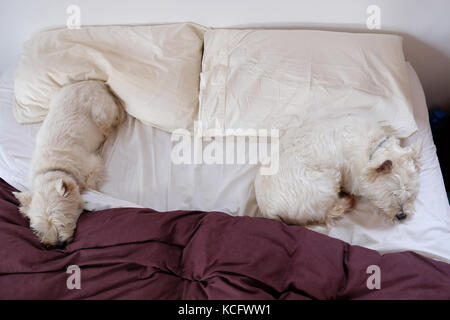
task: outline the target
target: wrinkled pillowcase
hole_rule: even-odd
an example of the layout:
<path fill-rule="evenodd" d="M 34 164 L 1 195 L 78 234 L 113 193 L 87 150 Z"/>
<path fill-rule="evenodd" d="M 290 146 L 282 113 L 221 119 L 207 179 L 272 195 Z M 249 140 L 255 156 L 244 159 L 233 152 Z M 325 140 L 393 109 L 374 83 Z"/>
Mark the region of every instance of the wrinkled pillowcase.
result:
<path fill-rule="evenodd" d="M 241 30 L 217 29 L 206 31 L 200 86 L 200 100 L 199 119 L 203 136 L 225 135 L 240 135 L 236 132 L 228 134 L 224 129 L 279 129 L 296 126 L 301 126 L 302 122 L 317 116 L 332 114 L 357 114 L 375 119 L 382 125 L 390 125 L 399 137 L 408 137 L 417 130 L 412 110 L 407 70 L 402 47 L 402 38 L 394 35 L 364 34 L 307 30 Z"/>
<path fill-rule="evenodd" d="M 40 32 L 25 43 L 16 73 L 15 82 L 15 117 L 19 123 L 32 123 L 42 121 L 48 112 L 51 99 L 61 87 L 74 82 L 93 79 L 105 81 L 116 95 L 121 99 L 126 110 L 129 114 L 146 123 L 170 132 L 177 128 L 191 129 L 198 112 L 198 93 L 201 64 L 204 27 L 193 24 L 184 23 L 152 26 L 111 26 L 83 27 L 77 30 L 62 29 Z"/>

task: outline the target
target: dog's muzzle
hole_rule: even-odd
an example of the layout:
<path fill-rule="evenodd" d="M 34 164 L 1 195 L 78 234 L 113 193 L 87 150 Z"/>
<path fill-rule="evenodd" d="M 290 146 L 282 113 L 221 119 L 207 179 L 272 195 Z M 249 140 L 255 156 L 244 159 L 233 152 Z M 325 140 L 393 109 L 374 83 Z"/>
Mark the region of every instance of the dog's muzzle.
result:
<path fill-rule="evenodd" d="M 67 241 L 58 241 L 56 245 L 54 246 L 58 249 L 62 249 L 66 247 L 67 243 Z"/>
<path fill-rule="evenodd" d="M 403 220 L 408 216 L 403 212 L 401 213 L 396 215 L 395 217 L 399 220 Z"/>
<path fill-rule="evenodd" d="M 404 210 L 403 205 L 400 205 L 401 213 L 400 213 L 395 216 L 397 219 L 398 220 L 405 220 L 403 219 L 407 218 L 407 214 L 405 214 Z"/>

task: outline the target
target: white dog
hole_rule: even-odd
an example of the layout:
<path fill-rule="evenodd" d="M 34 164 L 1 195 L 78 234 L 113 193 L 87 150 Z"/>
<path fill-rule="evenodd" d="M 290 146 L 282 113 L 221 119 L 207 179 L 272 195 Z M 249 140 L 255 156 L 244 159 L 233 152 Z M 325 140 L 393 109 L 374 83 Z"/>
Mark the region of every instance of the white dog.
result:
<path fill-rule="evenodd" d="M 123 119 L 124 113 L 120 106 L 105 84 L 99 81 L 83 81 L 62 88 L 52 101 L 49 112 L 37 136 L 36 145 L 31 164 L 31 190 L 14 194 L 21 204 L 20 210 L 30 221 L 30 225 L 42 243 L 48 246 L 62 247 L 72 240 L 77 221 L 83 210 L 84 204 L 80 193 L 87 189 L 96 189 L 101 181 L 104 168 L 102 160 L 97 151 L 112 129 Z"/>
<path fill-rule="evenodd" d="M 288 129 L 280 139 L 280 167 L 277 174 L 270 176 L 257 175 L 255 182 L 255 189 L 257 200 L 262 216 L 281 220 L 287 223 L 303 225 L 314 223 L 324 223 L 328 224 L 341 217 L 353 207 L 356 196 L 365 197 L 388 218 L 394 221 L 404 219 L 414 212 L 414 201 L 419 190 L 418 175 L 418 160 L 421 154 L 422 145 L 420 141 L 406 148 L 401 147 L 399 139 L 394 137 L 392 131 L 386 127 L 382 127 L 371 121 L 354 116 L 339 117 L 315 120 L 299 128 Z"/>

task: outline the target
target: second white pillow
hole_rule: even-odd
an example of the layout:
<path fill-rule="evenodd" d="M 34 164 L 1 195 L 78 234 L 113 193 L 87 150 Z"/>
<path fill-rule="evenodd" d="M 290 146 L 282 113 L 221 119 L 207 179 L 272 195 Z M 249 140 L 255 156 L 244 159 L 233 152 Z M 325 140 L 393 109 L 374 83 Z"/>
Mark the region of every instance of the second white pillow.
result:
<path fill-rule="evenodd" d="M 412 112 L 407 71 L 402 46 L 402 38 L 394 35 L 363 34 L 305 30 L 242 30 L 216 29 L 205 32 L 205 44 L 200 85 L 200 107 L 199 118 L 203 129 L 265 129 L 298 126 L 312 116 L 327 113 L 356 113 L 377 119 L 381 124 L 393 126 L 399 137 L 407 137 L 417 130 Z M 210 135 L 203 130 L 204 135 Z"/>

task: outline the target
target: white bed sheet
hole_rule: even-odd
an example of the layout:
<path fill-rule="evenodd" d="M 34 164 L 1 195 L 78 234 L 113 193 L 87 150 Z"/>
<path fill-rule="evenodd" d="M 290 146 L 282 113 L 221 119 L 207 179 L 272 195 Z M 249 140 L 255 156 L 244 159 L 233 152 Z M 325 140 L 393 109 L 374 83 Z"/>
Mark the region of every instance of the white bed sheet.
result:
<path fill-rule="evenodd" d="M 159 211 L 176 210 L 191 210 L 220 211 L 235 215 L 257 215 L 257 208 L 253 188 L 253 179 L 259 166 L 254 165 L 174 165 L 170 157 L 171 147 L 170 134 L 143 124 L 129 116 L 126 121 L 107 141 L 101 150 L 106 164 L 108 179 L 99 192 L 89 190 L 83 196 L 89 210 L 97 210 L 114 207 L 149 207 Z M 332 228 L 316 227 L 312 229 L 353 244 L 360 245 L 377 250 L 382 253 L 407 250 L 411 250 L 433 258 L 450 262 L 450 210 L 430 128 L 424 94 L 419 80 L 412 67 L 408 65 L 414 108 L 414 114 L 419 130 L 410 140 L 422 138 L 424 142 L 424 149 L 422 159 L 421 188 L 416 204 L 416 213 L 413 218 L 406 222 L 393 225 L 388 223 L 366 203 L 359 203 L 355 211 L 337 222 Z M 41 125 L 19 125 L 15 120 L 12 113 L 14 67 L 10 67 L 0 78 L 0 177 L 18 189 L 25 190 L 29 185 L 27 177 L 36 134 Z"/>

